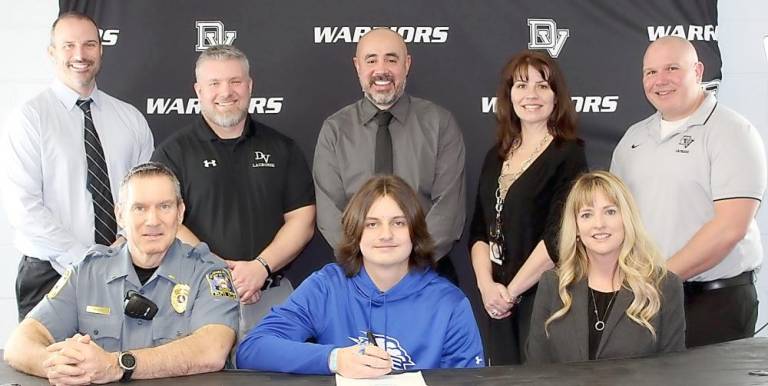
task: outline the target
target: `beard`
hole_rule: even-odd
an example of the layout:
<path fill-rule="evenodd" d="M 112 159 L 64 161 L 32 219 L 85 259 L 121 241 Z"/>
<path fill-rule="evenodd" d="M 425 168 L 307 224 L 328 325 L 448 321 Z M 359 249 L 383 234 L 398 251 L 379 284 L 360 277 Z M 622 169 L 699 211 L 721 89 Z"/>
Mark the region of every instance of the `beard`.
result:
<path fill-rule="evenodd" d="M 363 87 L 363 90 L 365 97 L 378 106 L 391 106 L 403 95 L 406 82 L 405 78 L 401 84 L 395 86 L 391 91 L 383 93 L 379 92 L 372 92 L 371 90 L 376 80 L 386 80 L 390 81 L 394 84 L 394 80 L 390 74 L 382 74 L 380 75 L 372 76 L 367 85 L 367 87 Z"/>
<path fill-rule="evenodd" d="M 217 125 L 225 128 L 229 128 L 234 126 L 241 122 L 246 118 L 247 110 L 241 109 L 229 112 L 220 112 L 201 104 L 202 115 Z"/>

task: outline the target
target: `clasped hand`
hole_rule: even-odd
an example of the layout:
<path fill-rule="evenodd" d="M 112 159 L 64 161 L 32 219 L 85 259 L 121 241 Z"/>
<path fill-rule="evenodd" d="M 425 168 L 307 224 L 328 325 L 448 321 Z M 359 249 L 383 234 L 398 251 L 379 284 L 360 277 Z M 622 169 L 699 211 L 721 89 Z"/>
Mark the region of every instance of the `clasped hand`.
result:
<path fill-rule="evenodd" d="M 494 282 L 493 282 L 479 286 L 484 307 L 489 316 L 494 319 L 503 319 L 510 316 L 513 308 L 515 304 L 513 296 L 511 296 L 507 287 L 501 284 Z"/>
<path fill-rule="evenodd" d="M 111 382 L 119 379 L 121 371 L 116 364 L 116 357 L 112 354 L 105 351 L 93 341 L 89 335 L 77 334 L 63 341 L 52 344 L 46 349 L 50 354 L 43 364 L 49 382 L 53 385 L 82 385 L 94 383 L 98 384 Z"/>

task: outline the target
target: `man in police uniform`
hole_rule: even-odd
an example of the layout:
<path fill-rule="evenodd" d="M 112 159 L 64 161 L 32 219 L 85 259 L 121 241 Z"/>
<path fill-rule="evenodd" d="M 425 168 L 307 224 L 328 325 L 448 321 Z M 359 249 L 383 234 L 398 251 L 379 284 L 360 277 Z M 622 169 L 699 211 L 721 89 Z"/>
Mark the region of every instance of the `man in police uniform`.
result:
<path fill-rule="evenodd" d="M 343 108 L 326 119 L 321 129 L 315 150 L 313 169 L 318 208 L 318 228 L 330 246 L 336 248 L 342 238 L 341 215 L 351 197 L 374 174 L 393 174 L 402 178 L 417 192 L 426 215 L 429 231 L 435 242 L 435 255 L 438 272 L 456 283 L 458 279 L 453 266 L 447 255 L 461 235 L 465 218 L 465 183 L 464 179 L 465 149 L 462 134 L 454 117 L 449 111 L 429 101 L 406 94 L 405 85 L 411 62 L 404 40 L 399 34 L 387 28 L 377 28 L 370 31 L 359 40 L 353 62 L 364 95 L 360 100 Z"/>
<path fill-rule="evenodd" d="M 718 102 L 713 94 L 705 92 L 701 86 L 703 67 L 691 42 L 677 37 L 664 37 L 650 44 L 643 59 L 643 83 L 646 97 L 659 112 L 630 127 L 614 151 L 611 170 L 625 180 L 637 200 L 645 225 L 665 256 L 668 268 L 685 281 L 686 343 L 690 347 L 753 336 L 758 310 L 757 296 L 754 284 L 755 270 L 761 264 L 763 254 L 759 231 L 754 218 L 766 188 L 766 162 L 762 140 L 756 130 L 746 119 Z"/>
<path fill-rule="evenodd" d="M 103 383 L 134 378 L 160 378 L 221 370 L 234 343 L 238 319 L 238 302 L 227 266 L 203 245 L 193 248 L 178 241 L 175 236 L 184 212 L 178 181 L 170 170 L 159 164 L 147 163 L 133 168 L 123 180 L 115 213 L 127 241 L 120 248 L 114 249 L 99 245 L 93 247 L 82 262 L 67 271 L 48 294 L 19 325 L 8 340 L 5 350 L 5 361 L 18 370 L 48 379 L 51 384 Z M 152 311 L 152 302 L 157 307 L 156 315 Z"/>
<path fill-rule="evenodd" d="M 273 304 L 279 304 L 291 293 L 292 287 L 279 271 L 296 257 L 313 235 L 315 214 L 313 182 L 301 149 L 289 138 L 252 118 L 248 113 L 252 87 L 248 58 L 234 46 L 220 45 L 211 47 L 199 55 L 195 70 L 197 81 L 194 86 L 201 106 L 201 117 L 192 125 L 174 135 L 157 148 L 151 159 L 166 164 L 179 178 L 187 210 L 177 237 L 189 245 L 196 245 L 201 241 L 207 243 L 213 252 L 228 262 L 242 306 L 241 331 L 245 331 L 262 318 Z"/>

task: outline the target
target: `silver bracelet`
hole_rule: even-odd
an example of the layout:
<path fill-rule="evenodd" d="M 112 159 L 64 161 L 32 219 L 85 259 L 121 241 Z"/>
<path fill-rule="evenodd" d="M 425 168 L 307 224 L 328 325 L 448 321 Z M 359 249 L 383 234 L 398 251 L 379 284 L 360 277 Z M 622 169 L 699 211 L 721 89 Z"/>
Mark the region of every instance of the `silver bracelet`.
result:
<path fill-rule="evenodd" d="M 259 256 L 258 256 L 254 259 L 257 261 L 262 264 L 265 269 L 267 272 L 267 276 L 270 277 L 272 276 L 272 271 L 269 265 L 266 260 L 263 257 Z"/>

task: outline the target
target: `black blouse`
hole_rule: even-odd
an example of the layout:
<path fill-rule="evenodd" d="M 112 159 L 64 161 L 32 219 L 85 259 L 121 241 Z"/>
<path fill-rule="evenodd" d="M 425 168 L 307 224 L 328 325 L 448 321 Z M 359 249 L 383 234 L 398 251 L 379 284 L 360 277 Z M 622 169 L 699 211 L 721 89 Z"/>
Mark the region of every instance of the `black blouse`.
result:
<path fill-rule="evenodd" d="M 506 195 L 501 216 L 506 252 L 506 258 L 503 265 L 492 263 L 494 281 L 504 284 L 508 284 L 534 249 L 540 240 L 544 240 L 549 255 L 556 261 L 557 250 L 556 246 L 563 205 L 573 181 L 582 173 L 588 170 L 583 144 L 579 140 L 567 141 L 553 141 L 510 187 Z M 498 186 L 498 179 L 503 161 L 498 156 L 498 150 L 495 145 L 486 155 L 480 177 L 474 213 L 470 228 L 470 248 L 478 241 L 488 242 L 489 226 L 495 223 L 495 193 Z"/>

